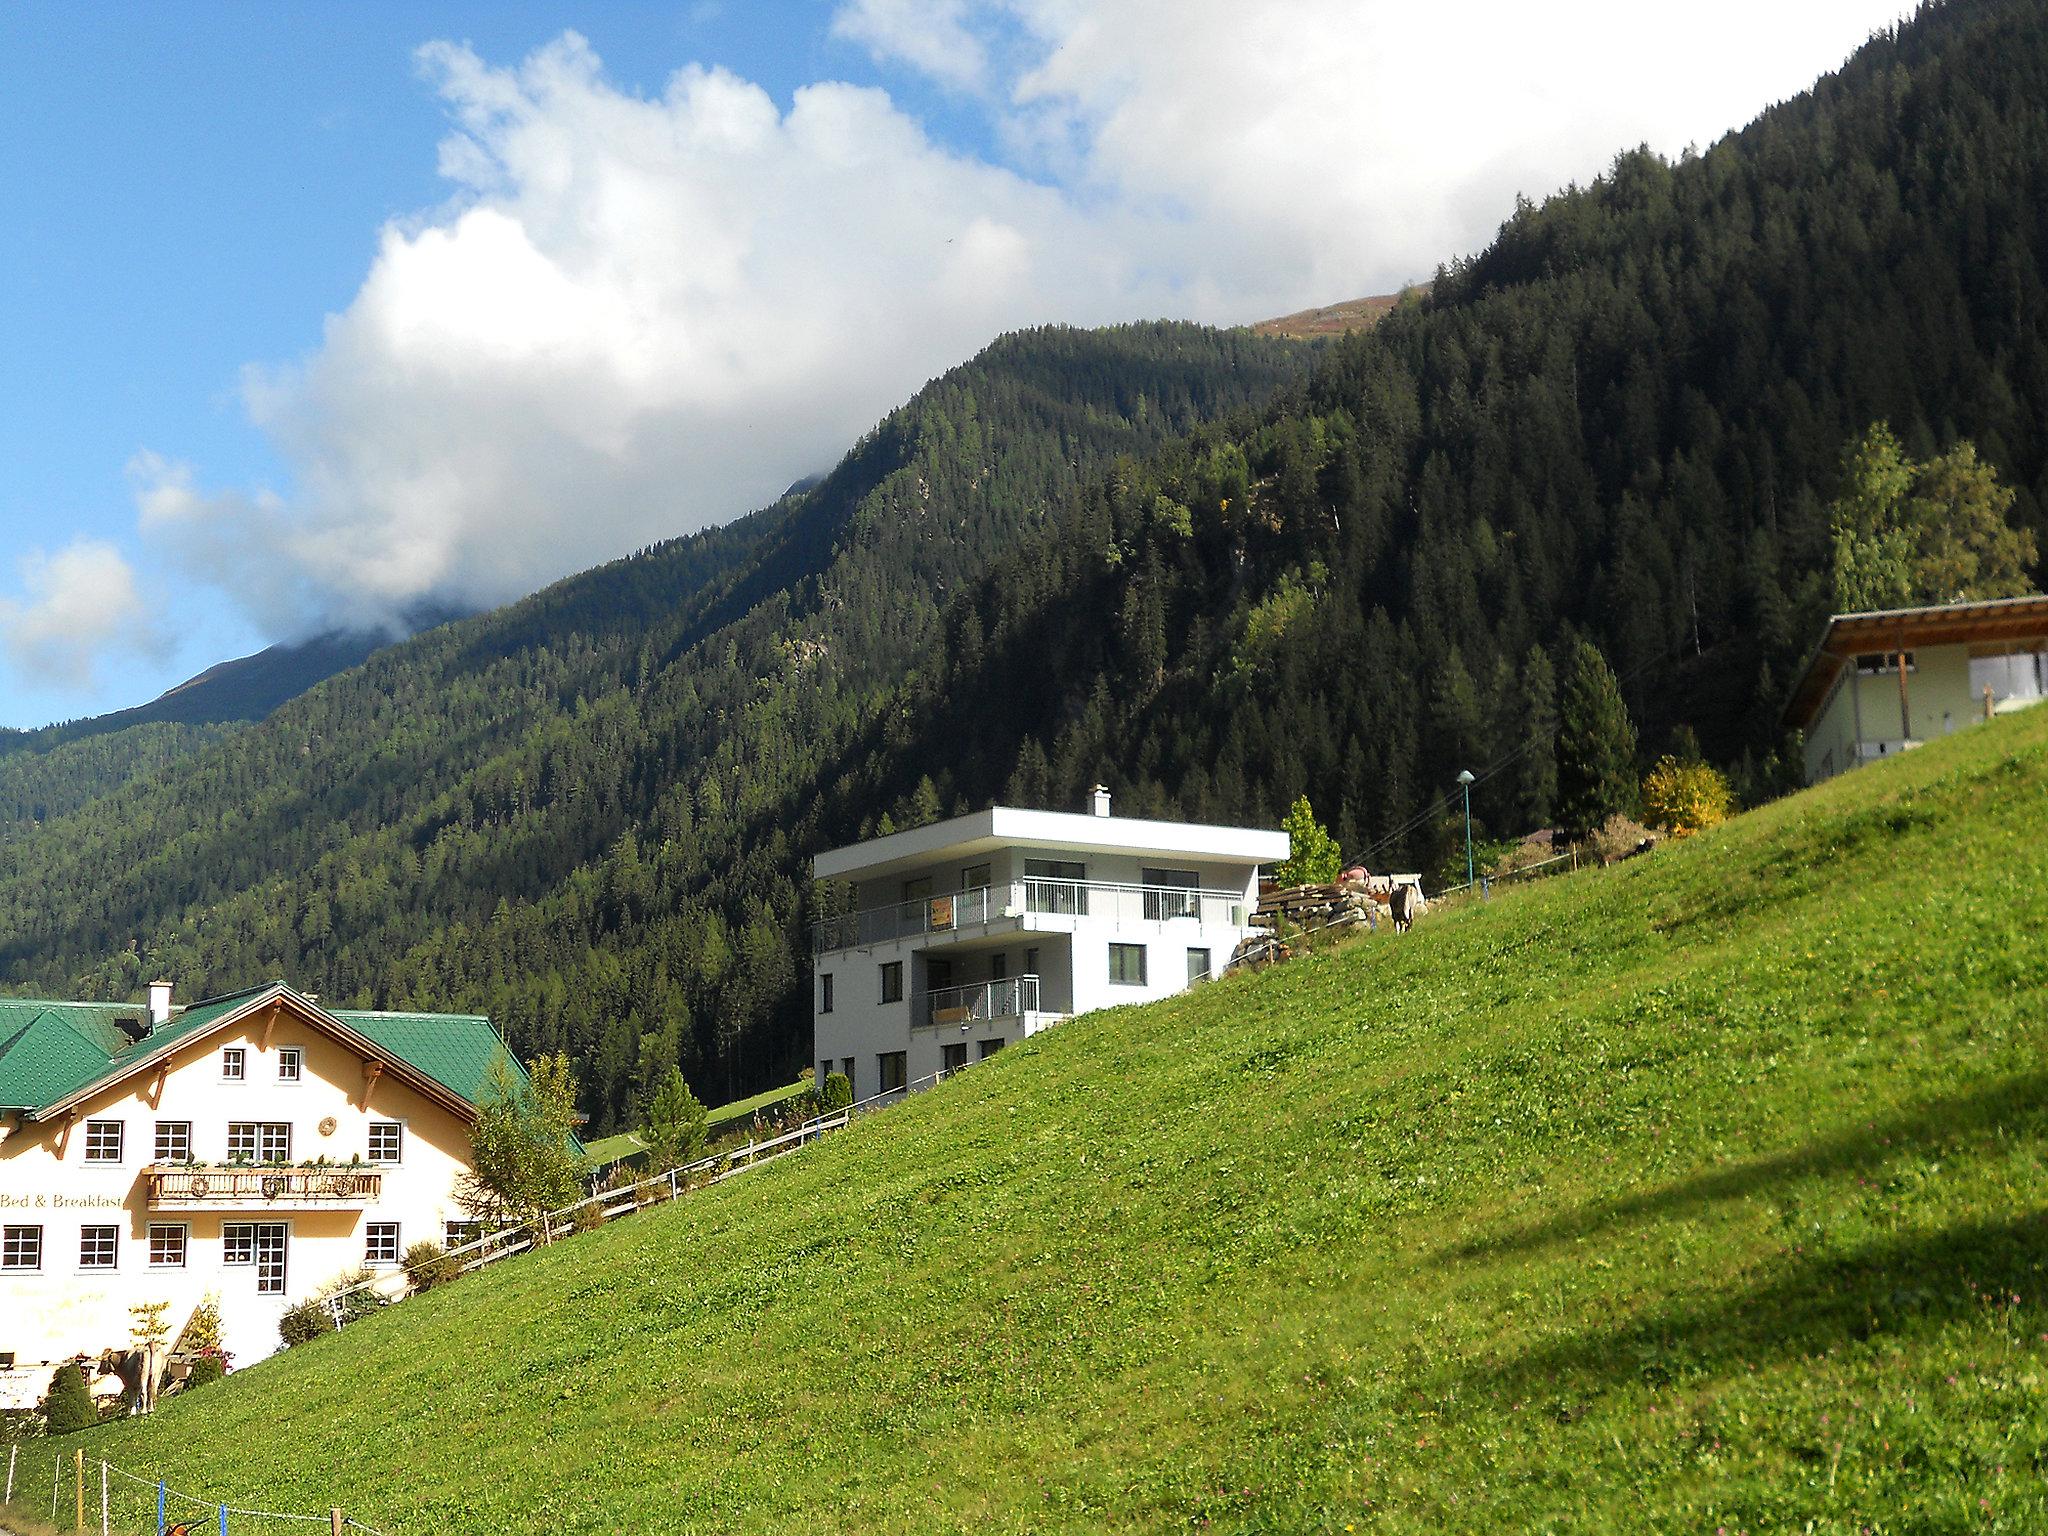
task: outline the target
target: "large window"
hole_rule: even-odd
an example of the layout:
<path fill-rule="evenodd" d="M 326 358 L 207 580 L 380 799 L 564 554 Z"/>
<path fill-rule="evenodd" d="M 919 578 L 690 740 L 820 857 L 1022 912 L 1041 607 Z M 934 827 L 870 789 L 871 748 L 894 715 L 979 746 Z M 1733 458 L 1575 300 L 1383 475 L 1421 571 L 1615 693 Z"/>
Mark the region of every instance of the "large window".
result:
<path fill-rule="evenodd" d="M 403 1144 L 403 1124 L 395 1121 L 372 1121 L 368 1128 L 368 1161 L 375 1163 L 398 1163 L 402 1160 Z"/>
<path fill-rule="evenodd" d="M 1026 859 L 1025 866 L 1027 885 L 1027 907 L 1031 912 L 1072 915 L 1084 915 L 1087 909 L 1085 881 L 1086 875 L 1085 863 L 1036 859 Z"/>
<path fill-rule="evenodd" d="M 300 1048 L 281 1048 L 278 1053 L 278 1080 L 283 1083 L 295 1083 L 301 1081 L 303 1058 Z"/>
<path fill-rule="evenodd" d="M 159 1163 L 184 1162 L 191 1160 L 191 1121 L 156 1121 L 154 1141 L 154 1160 Z"/>
<path fill-rule="evenodd" d="M 251 1223 L 227 1223 L 222 1227 L 223 1247 L 222 1262 L 227 1265 L 249 1265 L 255 1262 L 255 1226 Z"/>
<path fill-rule="evenodd" d="M 883 1093 L 901 1089 L 906 1086 L 906 1065 L 907 1053 L 902 1051 L 878 1053 L 879 1081 L 879 1091 Z"/>
<path fill-rule="evenodd" d="M 161 1224 L 153 1223 L 148 1227 L 149 1261 L 152 1268 L 184 1268 L 187 1261 L 189 1230 L 184 1223 Z"/>
<path fill-rule="evenodd" d="M 0 1270 L 23 1271 L 39 1270 L 42 1262 L 43 1228 L 39 1225 L 8 1225 L 0 1228 Z"/>
<path fill-rule="evenodd" d="M 230 1122 L 228 1129 L 228 1157 L 231 1162 L 258 1162 L 274 1164 L 289 1162 L 291 1158 L 291 1127 L 289 1123 Z"/>
<path fill-rule="evenodd" d="M 903 996 L 903 968 L 900 960 L 879 965 L 879 980 L 880 1002 L 886 1004 L 900 1001 Z"/>
<path fill-rule="evenodd" d="M 926 972 L 927 992 L 938 992 L 951 988 L 954 983 L 954 974 L 953 965 L 950 959 L 927 959 Z"/>
<path fill-rule="evenodd" d="M 89 1163 L 119 1163 L 122 1158 L 124 1139 L 124 1123 L 120 1121 L 94 1120 L 87 1122 L 86 1129 L 84 1160 Z"/>
<path fill-rule="evenodd" d="M 985 1061 L 1002 1050 L 1006 1042 L 999 1038 L 978 1041 L 978 1059 Z"/>
<path fill-rule="evenodd" d="M 1211 952 L 1204 948 L 1188 948 L 1187 953 L 1187 980 L 1191 985 L 1206 981 L 1210 978 Z"/>
<path fill-rule="evenodd" d="M 963 893 L 988 887 L 992 884 L 992 865 L 988 863 L 981 863 L 966 867 L 962 870 L 960 886 Z"/>
<path fill-rule="evenodd" d="M 949 1073 L 963 1069 L 967 1063 L 967 1046 L 965 1042 L 945 1044 L 942 1048 L 943 1070 Z"/>
<path fill-rule="evenodd" d="M 1197 871 L 1165 868 L 1141 868 L 1141 880 L 1146 889 L 1143 900 L 1144 916 L 1148 921 L 1161 921 L 1175 918 L 1198 916 L 1198 898 L 1196 894 L 1200 881 Z"/>
<path fill-rule="evenodd" d="M 1110 943 L 1109 948 L 1109 979 L 1112 984 L 1120 985 L 1143 986 L 1147 984 L 1147 951 L 1145 946 L 1136 944 Z"/>
<path fill-rule="evenodd" d="M 397 1264 L 400 1257 L 400 1224 L 396 1222 L 378 1221 L 367 1223 L 365 1228 L 366 1238 L 365 1262 L 371 1264 Z"/>
<path fill-rule="evenodd" d="M 118 1265 L 118 1227 L 113 1225 L 88 1225 L 81 1228 L 79 1267 L 83 1269 L 113 1269 Z"/>
<path fill-rule="evenodd" d="M 819 1014 L 829 1014 L 833 1012 L 835 1000 L 834 985 L 835 979 L 833 973 L 824 973 L 820 975 Z"/>

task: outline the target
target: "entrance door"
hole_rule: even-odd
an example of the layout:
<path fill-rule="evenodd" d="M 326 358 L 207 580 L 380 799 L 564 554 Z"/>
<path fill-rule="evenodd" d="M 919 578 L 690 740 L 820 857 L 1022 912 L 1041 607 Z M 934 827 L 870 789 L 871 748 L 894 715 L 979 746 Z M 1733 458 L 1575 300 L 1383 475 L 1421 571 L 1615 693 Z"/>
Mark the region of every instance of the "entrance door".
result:
<path fill-rule="evenodd" d="M 283 1222 L 257 1223 L 255 1229 L 255 1261 L 258 1293 L 282 1295 L 286 1292 L 289 1225 Z"/>

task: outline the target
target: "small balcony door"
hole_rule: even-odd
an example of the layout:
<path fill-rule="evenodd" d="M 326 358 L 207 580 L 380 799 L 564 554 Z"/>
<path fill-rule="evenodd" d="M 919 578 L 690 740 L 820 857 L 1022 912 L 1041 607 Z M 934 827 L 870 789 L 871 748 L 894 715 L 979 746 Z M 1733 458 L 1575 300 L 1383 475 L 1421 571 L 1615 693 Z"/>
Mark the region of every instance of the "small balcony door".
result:
<path fill-rule="evenodd" d="M 258 1295 L 282 1295 L 286 1293 L 289 1232 L 289 1224 L 281 1222 L 267 1222 L 255 1224 L 254 1245 Z"/>

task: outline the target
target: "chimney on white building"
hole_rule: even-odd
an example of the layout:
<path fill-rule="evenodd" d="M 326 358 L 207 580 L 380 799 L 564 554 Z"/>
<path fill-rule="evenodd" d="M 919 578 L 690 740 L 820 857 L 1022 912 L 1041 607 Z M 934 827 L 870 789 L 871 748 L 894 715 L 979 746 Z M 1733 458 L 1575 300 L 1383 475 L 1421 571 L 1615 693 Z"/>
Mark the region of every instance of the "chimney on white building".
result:
<path fill-rule="evenodd" d="M 1110 816 L 1111 796 L 1106 786 L 1097 783 L 1088 793 L 1088 813 L 1093 816 L 1106 817 Z"/>
<path fill-rule="evenodd" d="M 159 980 L 151 983 L 148 988 L 148 1012 L 149 1028 L 153 1030 L 169 1022 L 172 1014 L 172 983 L 166 980 Z"/>

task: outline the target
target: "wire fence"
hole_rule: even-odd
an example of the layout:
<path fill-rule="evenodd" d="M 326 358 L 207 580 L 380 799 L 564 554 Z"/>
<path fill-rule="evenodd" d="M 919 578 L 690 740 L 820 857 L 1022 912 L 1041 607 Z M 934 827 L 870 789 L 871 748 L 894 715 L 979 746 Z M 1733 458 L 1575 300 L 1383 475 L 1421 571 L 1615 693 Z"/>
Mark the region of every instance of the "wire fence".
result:
<path fill-rule="evenodd" d="M 252 1508 L 228 1499 L 202 1497 L 173 1487 L 167 1481 L 139 1476 L 65 1443 L 64 1437 L 38 1437 L 7 1444 L 4 1496 L 0 1496 L 0 1514 L 12 1513 L 64 1531 L 97 1532 L 102 1536 L 207 1536 L 286 1531 L 385 1536 L 378 1528 L 357 1519 L 337 1505 L 315 1514 Z"/>

